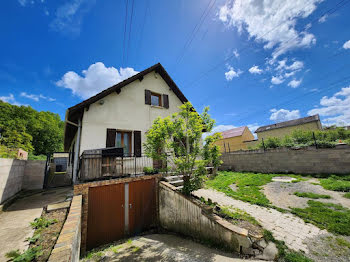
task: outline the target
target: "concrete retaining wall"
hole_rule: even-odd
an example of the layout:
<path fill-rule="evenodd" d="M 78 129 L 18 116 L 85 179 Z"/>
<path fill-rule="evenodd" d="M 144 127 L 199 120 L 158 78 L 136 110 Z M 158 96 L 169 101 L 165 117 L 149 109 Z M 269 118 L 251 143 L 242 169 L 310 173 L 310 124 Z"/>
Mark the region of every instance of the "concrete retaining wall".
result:
<path fill-rule="evenodd" d="M 50 262 L 72 262 L 79 261 L 80 254 L 81 232 L 81 224 L 82 202 L 82 196 L 78 195 L 73 197 L 69 213 L 58 238 L 54 248 L 48 260 Z"/>
<path fill-rule="evenodd" d="M 220 169 L 223 170 L 231 170 L 240 172 L 242 171 L 268 173 L 285 173 L 308 174 L 350 174 L 350 147 L 346 145 L 343 146 L 337 146 L 336 148 L 318 149 L 311 147 L 296 150 L 286 148 L 270 149 L 265 151 L 261 150 L 247 151 L 240 151 L 224 154 L 220 157 L 223 163 Z"/>
<path fill-rule="evenodd" d="M 22 160 L 12 159 L 0 159 L 0 203 L 2 203 L 17 193 L 22 189 L 22 185 L 26 161 Z"/>
<path fill-rule="evenodd" d="M 251 253 L 253 242 L 257 241 L 263 238 L 263 235 L 255 236 L 250 235 L 246 229 L 240 228 L 230 223 L 216 215 L 206 213 L 204 208 L 199 204 L 177 192 L 173 186 L 165 182 L 159 182 L 159 220 L 160 226 L 167 230 L 190 236 L 203 241 L 203 240 L 222 245 L 236 252 L 247 254 Z"/>
<path fill-rule="evenodd" d="M 46 161 L 34 160 L 24 160 L 10 159 L 0 158 L 0 204 L 10 198 L 23 189 L 31 190 L 36 189 L 42 189 L 43 185 L 45 166 Z"/>

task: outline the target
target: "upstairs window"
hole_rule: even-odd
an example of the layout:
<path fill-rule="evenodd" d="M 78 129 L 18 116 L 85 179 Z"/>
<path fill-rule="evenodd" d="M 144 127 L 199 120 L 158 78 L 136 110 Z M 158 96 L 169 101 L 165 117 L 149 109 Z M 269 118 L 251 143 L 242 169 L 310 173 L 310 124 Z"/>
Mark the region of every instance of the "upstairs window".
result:
<path fill-rule="evenodd" d="M 151 105 L 156 106 L 162 106 L 161 95 L 159 94 L 153 93 L 152 91 L 151 96 Z"/>

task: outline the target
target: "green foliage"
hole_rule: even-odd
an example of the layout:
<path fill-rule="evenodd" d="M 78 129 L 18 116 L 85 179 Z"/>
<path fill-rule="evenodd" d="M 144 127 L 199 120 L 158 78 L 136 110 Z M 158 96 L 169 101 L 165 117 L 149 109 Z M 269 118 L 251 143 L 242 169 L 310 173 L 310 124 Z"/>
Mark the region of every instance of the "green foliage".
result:
<path fill-rule="evenodd" d="M 156 170 L 152 167 L 144 167 L 143 170 L 144 173 L 147 174 L 154 174 L 158 171 Z"/>
<path fill-rule="evenodd" d="M 63 150 L 63 136 L 64 122 L 60 119 L 59 115 L 51 112 L 39 112 L 28 106 L 20 106 L 11 105 L 0 100 L 0 144 L 10 149 L 14 149 L 21 148 L 29 152 L 33 152 L 35 156 Z"/>
<path fill-rule="evenodd" d="M 7 253 L 6 254 L 5 256 L 11 261 L 16 262 L 29 262 L 34 260 L 43 254 L 44 253 L 40 250 L 43 249 L 39 246 L 37 247 L 35 247 L 29 248 L 25 251 L 22 253 L 18 250 L 14 250 Z"/>
<path fill-rule="evenodd" d="M 36 233 L 38 234 L 35 234 L 31 237 L 27 238 L 26 240 L 27 242 L 28 240 L 29 244 L 34 244 L 40 237 L 41 236 L 40 233 Z"/>
<path fill-rule="evenodd" d="M 46 160 L 47 158 L 47 156 L 42 154 L 43 155 L 34 155 L 31 151 L 28 155 L 28 159 L 31 160 Z"/>
<path fill-rule="evenodd" d="M 350 235 L 350 210 L 345 208 L 340 205 L 333 204 L 329 203 L 323 203 L 311 200 L 308 200 L 308 207 L 304 209 L 298 208 L 292 208 L 292 212 L 302 218 L 307 222 L 313 223 L 317 226 L 322 229 L 326 229 L 330 232 L 343 235 Z"/>
<path fill-rule="evenodd" d="M 334 129 L 319 130 L 315 131 L 302 130 L 298 129 L 293 131 L 291 135 L 287 135 L 282 139 L 274 137 L 271 137 L 264 140 L 265 148 L 269 148 L 288 147 L 297 147 L 314 146 L 316 141 L 318 148 L 333 148 L 336 144 L 340 142 L 344 142 L 350 145 L 350 130 L 346 130 L 341 127 L 334 127 Z M 258 146 L 259 148 L 263 148 L 262 141 Z M 313 134 L 315 134 L 315 138 L 314 140 Z"/>
<path fill-rule="evenodd" d="M 18 155 L 17 154 L 16 150 L 7 148 L 6 146 L 0 144 L 0 158 L 14 158 Z"/>
<path fill-rule="evenodd" d="M 284 261 L 287 262 L 312 262 L 314 261 L 304 256 L 303 254 L 292 251 L 293 252 L 290 252 L 286 253 L 285 258 L 284 256 Z"/>
<path fill-rule="evenodd" d="M 322 187 L 328 190 L 336 191 L 349 192 L 350 192 L 350 181 L 344 180 L 340 180 L 341 178 L 334 176 L 332 176 L 326 179 L 320 179 L 320 183 Z"/>
<path fill-rule="evenodd" d="M 29 224 L 31 225 L 33 229 L 40 229 L 45 228 L 52 224 L 56 223 L 58 221 L 55 219 L 47 219 L 43 217 L 39 217 L 41 218 L 37 218 L 32 222 Z"/>
<path fill-rule="evenodd" d="M 328 199 L 332 198 L 328 195 L 318 194 L 311 192 L 296 192 L 293 194 L 299 197 L 307 198 L 318 199 Z"/>
<path fill-rule="evenodd" d="M 344 197 L 350 199 L 350 192 L 349 192 L 345 194 L 344 193 Z"/>
<path fill-rule="evenodd" d="M 180 112 L 174 114 L 170 117 L 162 118 L 158 117 L 146 134 L 146 141 L 144 144 L 146 156 L 167 163 L 167 166 L 175 166 L 175 171 L 179 174 L 183 175 L 184 182 L 183 191 L 184 194 L 190 194 L 190 192 L 198 187 L 201 183 L 200 181 L 205 172 L 205 166 L 211 165 L 217 167 L 220 163 L 219 157 L 220 155 L 218 147 L 213 144 L 220 136 L 216 134 L 211 136 L 207 136 L 206 140 L 206 144 L 202 147 L 202 135 L 203 129 L 210 133 L 215 122 L 210 117 L 208 113 L 209 108 L 205 108 L 203 113 L 200 115 L 194 110 L 191 104 L 188 102 L 180 106 Z"/>
<path fill-rule="evenodd" d="M 270 174 L 260 174 L 248 173 L 226 172 L 219 172 L 217 176 L 214 179 L 206 181 L 206 185 L 224 193 L 229 196 L 240 200 L 263 206 L 269 206 L 270 202 L 269 201 L 264 194 L 260 191 L 260 187 L 270 182 L 273 177 L 278 175 Z M 229 186 L 232 184 L 236 184 L 238 188 L 237 191 L 233 191 Z"/>

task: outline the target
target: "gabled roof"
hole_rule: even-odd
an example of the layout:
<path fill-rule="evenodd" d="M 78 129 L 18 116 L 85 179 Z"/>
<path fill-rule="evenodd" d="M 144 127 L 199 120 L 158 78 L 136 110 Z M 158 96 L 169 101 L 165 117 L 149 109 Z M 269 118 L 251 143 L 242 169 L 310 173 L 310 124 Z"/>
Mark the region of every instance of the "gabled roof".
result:
<path fill-rule="evenodd" d="M 243 126 L 241 127 L 235 128 L 221 132 L 223 138 L 226 139 L 224 138 L 229 138 L 233 137 L 242 136 L 246 127 L 247 126 Z"/>
<path fill-rule="evenodd" d="M 255 132 L 256 133 L 262 132 L 274 129 L 300 125 L 316 121 L 320 121 L 319 115 L 315 115 L 302 118 L 292 120 L 278 123 L 270 125 L 263 126 L 258 128 Z"/>
<path fill-rule="evenodd" d="M 77 127 L 73 125 L 67 124 L 67 120 L 68 121 L 76 123 L 78 118 L 81 116 L 85 108 L 114 92 L 119 94 L 122 88 L 131 83 L 137 80 L 142 81 L 144 76 L 154 71 L 160 75 L 179 99 L 183 103 L 187 102 L 188 100 L 181 91 L 160 63 L 154 65 L 125 80 L 104 90 L 101 92 L 67 109 L 66 114 L 65 134 L 64 141 L 64 147 L 67 152 L 77 130 Z"/>

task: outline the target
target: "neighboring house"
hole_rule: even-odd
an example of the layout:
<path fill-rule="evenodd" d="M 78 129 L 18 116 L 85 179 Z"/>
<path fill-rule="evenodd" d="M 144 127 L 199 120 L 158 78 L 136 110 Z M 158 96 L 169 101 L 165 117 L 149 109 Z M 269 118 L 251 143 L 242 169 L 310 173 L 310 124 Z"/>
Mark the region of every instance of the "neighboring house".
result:
<path fill-rule="evenodd" d="M 79 156 L 86 150 L 113 147 L 123 147 L 125 156 L 135 156 L 139 157 L 145 151 L 142 145 L 145 141 L 145 135 L 157 117 L 165 117 L 179 111 L 179 107 L 188 100 L 180 90 L 165 70 L 159 63 L 111 87 L 88 99 L 68 109 L 66 113 L 64 147 L 66 152 L 70 152 L 70 168 L 73 164 L 73 179 L 75 182 Z"/>
<path fill-rule="evenodd" d="M 243 142 L 246 141 L 254 140 L 254 136 L 253 135 L 247 126 L 243 126 L 241 127 L 235 128 L 221 132 L 223 138 L 219 140 L 214 144 L 217 144 L 220 148 L 220 152 L 230 152 L 240 150 L 244 150 L 248 149 L 247 145 Z"/>
<path fill-rule="evenodd" d="M 295 130 L 309 130 L 314 131 L 323 129 L 320 120 L 319 115 L 312 115 L 314 116 L 310 116 L 298 119 L 282 122 L 270 125 L 263 126 L 258 128 L 255 132 L 258 136 L 258 140 L 265 139 L 270 137 L 274 137 L 283 138 L 287 135 L 289 135 Z"/>

